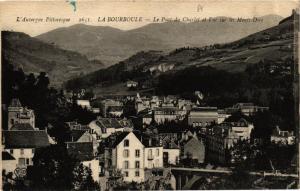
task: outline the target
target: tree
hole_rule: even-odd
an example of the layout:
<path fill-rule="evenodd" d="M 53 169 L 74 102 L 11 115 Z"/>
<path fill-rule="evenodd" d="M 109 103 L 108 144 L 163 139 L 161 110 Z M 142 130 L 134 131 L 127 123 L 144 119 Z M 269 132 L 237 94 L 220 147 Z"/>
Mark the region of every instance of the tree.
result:
<path fill-rule="evenodd" d="M 39 190 L 55 190 L 58 188 L 62 190 L 99 190 L 97 183 L 93 181 L 92 174 L 91 169 L 90 169 L 69 155 L 64 145 L 52 145 L 45 148 L 41 148 L 36 151 L 33 160 L 33 167 L 28 170 L 28 177 L 32 182 L 32 188 Z"/>
<path fill-rule="evenodd" d="M 37 149 L 34 156 L 33 161 L 33 166 L 31 170 L 29 170 L 29 178 L 33 184 L 33 188 L 44 190 L 42 189 L 52 189 L 59 188 L 63 190 L 69 190 L 73 188 L 73 171 L 76 166 L 77 162 L 75 159 L 70 157 L 67 153 L 66 148 L 62 145 L 52 145 L 45 148 Z"/>
<path fill-rule="evenodd" d="M 99 190 L 99 187 L 97 183 L 93 180 L 92 173 L 91 169 L 85 166 L 82 165 L 84 164 L 80 164 L 76 166 L 73 172 L 74 179 L 73 182 L 73 186 L 74 190 Z"/>

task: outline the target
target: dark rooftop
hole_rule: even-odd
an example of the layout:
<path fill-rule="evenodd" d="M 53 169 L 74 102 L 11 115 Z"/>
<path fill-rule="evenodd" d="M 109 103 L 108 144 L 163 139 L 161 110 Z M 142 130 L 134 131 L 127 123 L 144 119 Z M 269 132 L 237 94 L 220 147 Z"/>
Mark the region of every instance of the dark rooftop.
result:
<path fill-rule="evenodd" d="M 194 107 L 196 108 L 192 108 L 191 111 L 200 111 L 198 112 L 204 111 L 202 112 L 212 111 L 217 112 L 218 111 L 217 107 Z"/>
<path fill-rule="evenodd" d="M 4 140 L 5 146 L 5 148 L 34 148 L 45 147 L 50 145 L 47 133 L 45 132 L 47 131 L 39 130 L 12 130 L 8 131 L 3 131 Z"/>
<path fill-rule="evenodd" d="M 2 160 L 16 160 L 11 154 L 6 151 L 2 151 Z"/>
<path fill-rule="evenodd" d="M 80 161 L 88 161 L 93 159 L 94 158 L 93 149 L 93 143 L 89 142 L 66 142 L 67 146 L 68 154 L 74 157 Z"/>
<path fill-rule="evenodd" d="M 23 130 L 26 131 L 24 130 L 31 131 L 29 130 L 33 131 L 35 129 L 28 123 L 17 123 L 19 124 L 14 124 L 11 128 L 10 130 Z"/>
<path fill-rule="evenodd" d="M 85 130 L 71 130 L 70 137 L 69 141 L 75 142 L 79 140 L 77 139 L 81 139 L 79 138 L 87 131 Z"/>

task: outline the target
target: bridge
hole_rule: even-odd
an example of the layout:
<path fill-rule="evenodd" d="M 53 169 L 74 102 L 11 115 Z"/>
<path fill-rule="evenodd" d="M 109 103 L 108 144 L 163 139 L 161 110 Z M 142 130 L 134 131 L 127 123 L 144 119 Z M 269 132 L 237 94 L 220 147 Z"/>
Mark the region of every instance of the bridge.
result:
<path fill-rule="evenodd" d="M 223 169 L 213 169 L 195 168 L 175 167 L 171 167 L 170 169 L 176 180 L 176 189 L 179 190 L 186 189 L 190 189 L 191 186 L 202 177 L 207 178 L 213 177 L 216 176 L 227 176 L 231 175 L 234 171 Z M 250 175 L 261 177 L 291 177 L 297 179 L 299 178 L 298 174 L 287 174 L 275 172 L 249 172 Z"/>

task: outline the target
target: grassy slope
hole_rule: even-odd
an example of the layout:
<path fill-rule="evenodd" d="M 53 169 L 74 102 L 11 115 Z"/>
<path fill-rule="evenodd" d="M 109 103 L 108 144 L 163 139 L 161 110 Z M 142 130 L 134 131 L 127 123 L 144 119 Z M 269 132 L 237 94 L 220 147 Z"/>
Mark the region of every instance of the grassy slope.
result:
<path fill-rule="evenodd" d="M 65 81 L 81 74 L 86 74 L 93 71 L 97 70 L 103 67 L 103 64 L 99 61 L 90 61 L 84 56 L 78 53 L 70 51 L 60 49 L 52 45 L 42 42 L 23 33 L 7 32 L 2 32 L 3 44 L 2 42 L 3 48 L 2 52 L 3 54 L 3 58 L 8 61 L 12 64 L 17 67 L 21 67 L 27 73 L 31 72 L 36 73 L 43 71 L 47 72 L 51 80 L 51 84 L 55 86 L 61 84 Z"/>

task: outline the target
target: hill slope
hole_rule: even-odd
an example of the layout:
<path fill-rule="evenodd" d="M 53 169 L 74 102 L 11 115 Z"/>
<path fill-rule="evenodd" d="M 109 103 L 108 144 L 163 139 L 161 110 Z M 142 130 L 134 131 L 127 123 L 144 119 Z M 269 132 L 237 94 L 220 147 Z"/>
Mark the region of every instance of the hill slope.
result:
<path fill-rule="evenodd" d="M 183 48 L 177 49 L 167 54 L 163 52 L 156 51 L 140 52 L 133 56 L 121 62 L 106 69 L 103 69 L 79 78 L 69 81 L 66 84 L 69 89 L 81 87 L 87 88 L 97 86 L 108 86 L 123 82 L 129 79 L 133 79 L 143 83 L 147 83 L 150 81 L 154 81 L 162 74 L 166 75 L 174 73 L 179 73 L 188 68 L 193 67 L 198 67 L 209 66 L 213 68 L 230 72 L 243 72 L 249 64 L 256 64 L 263 60 L 267 60 L 275 62 L 279 62 L 288 59 L 292 58 L 293 28 L 293 23 L 288 20 L 268 29 L 250 35 L 235 42 L 224 44 L 216 44 L 199 48 Z"/>
<path fill-rule="evenodd" d="M 103 67 L 103 64 L 99 61 L 95 60 L 90 62 L 87 57 L 75 52 L 63 50 L 53 45 L 47 44 L 35 38 L 33 38 L 23 33 L 3 31 L 2 34 L 2 56 L 4 63 L 8 62 L 18 68 L 18 67 L 22 68 L 24 72 L 28 73 L 33 72 L 31 73 L 47 72 L 51 80 L 50 80 L 52 85 L 59 85 L 70 78 L 75 77 L 81 74 L 85 74 L 99 69 Z"/>
<path fill-rule="evenodd" d="M 109 66 L 127 58 L 140 51 L 156 50 L 169 51 L 178 47 L 188 46 L 193 47 L 198 47 L 216 43 L 222 43 L 234 41 L 253 33 L 260 31 L 275 25 L 283 18 L 276 15 L 269 15 L 260 18 L 263 22 L 196 22 L 189 23 L 177 22 L 171 22 L 150 24 L 139 28 L 127 31 L 124 31 L 110 27 L 95 26 L 91 26 L 80 24 L 65 28 L 61 28 L 36 36 L 41 40 L 48 43 L 53 43 L 64 49 L 75 51 L 83 54 L 92 59 L 99 59 Z"/>

